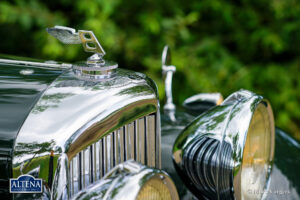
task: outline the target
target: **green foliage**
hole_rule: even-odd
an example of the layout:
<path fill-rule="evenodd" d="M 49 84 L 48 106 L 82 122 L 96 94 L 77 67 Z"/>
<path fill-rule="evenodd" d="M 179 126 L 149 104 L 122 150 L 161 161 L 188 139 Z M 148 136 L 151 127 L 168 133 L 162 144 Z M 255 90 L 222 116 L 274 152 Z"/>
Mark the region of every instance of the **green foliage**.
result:
<path fill-rule="evenodd" d="M 154 0 L 150 1 L 90 0 L 83 1 L 75 0 L 48 1 L 34 0 L 29 1 L 21 0 L 7 1 L 0 1 L 0 35 L 1 41 L 0 52 L 5 53 L 39 58 L 69 61 L 76 61 L 85 59 L 88 55 L 83 52 L 80 46 L 66 46 L 60 43 L 45 32 L 45 28 L 55 25 L 63 25 L 85 30 L 93 30 L 100 40 L 107 52 L 107 58 L 118 61 L 121 67 L 145 72 L 158 83 L 160 98 L 164 97 L 163 84 L 161 75 L 160 56 L 164 45 L 168 44 L 173 52 L 173 64 L 177 66 L 177 71 L 175 76 L 174 93 L 176 103 L 180 103 L 187 97 L 196 93 L 220 91 L 226 97 L 231 93 L 242 88 L 250 90 L 262 95 L 269 99 L 273 107 L 277 126 L 289 131 L 299 139 L 300 135 L 300 61 L 298 57 L 300 50 L 300 2 L 293 0 L 250 0 L 234 1 L 216 0 L 164 1 Z"/>

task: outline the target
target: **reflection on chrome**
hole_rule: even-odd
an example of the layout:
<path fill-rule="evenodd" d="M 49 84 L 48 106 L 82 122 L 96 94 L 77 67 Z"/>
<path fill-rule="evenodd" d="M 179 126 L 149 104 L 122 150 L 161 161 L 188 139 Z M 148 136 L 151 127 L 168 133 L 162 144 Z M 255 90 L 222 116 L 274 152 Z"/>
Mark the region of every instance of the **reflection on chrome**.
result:
<path fill-rule="evenodd" d="M 74 180 L 80 179 L 80 174 L 76 173 L 79 157 L 81 162 L 81 171 L 89 175 L 80 182 L 82 188 L 102 177 L 117 164 L 132 158 L 148 165 L 160 168 L 160 117 L 157 90 L 154 82 L 143 74 L 121 69 L 116 69 L 114 78 L 99 82 L 79 79 L 72 70 L 66 71 L 51 84 L 33 108 L 24 123 L 16 139 L 13 160 L 13 177 L 17 177 L 23 173 L 27 173 L 40 166 L 38 177 L 44 180 L 47 189 L 52 191 L 51 198 L 56 199 L 62 199 L 69 198 L 71 193 L 71 174 Z M 102 157 L 97 161 L 96 157 L 101 140 L 103 150 Z M 97 165 L 100 161 L 105 160 L 103 170 Z M 131 149 L 132 143 L 139 144 Z M 103 174 L 96 175 L 96 169 Z M 126 130 L 134 128 L 134 132 Z M 53 158 L 49 159 L 53 150 Z M 51 189 L 51 180 L 54 181 Z M 93 160 L 93 165 L 88 164 Z M 132 122 L 136 125 L 131 127 Z M 49 170 L 53 166 L 53 171 Z"/>
<path fill-rule="evenodd" d="M 249 199 L 262 198 L 261 194 L 250 194 L 246 192 L 249 190 L 256 190 L 263 191 L 267 186 L 268 181 L 273 161 L 275 136 L 274 131 L 274 122 L 272 110 L 270 104 L 260 96 L 245 90 L 241 90 L 229 96 L 221 105 L 217 106 L 201 115 L 184 130 L 178 137 L 175 142 L 173 150 L 173 157 L 176 168 L 181 175 L 188 178 L 186 183 L 196 196 L 212 199 Z"/>
<path fill-rule="evenodd" d="M 2 59 L 1 57 L 0 62 L 1 63 L 13 65 L 20 65 L 29 66 L 42 67 L 53 68 L 70 69 L 72 66 L 72 64 L 63 63 L 51 62 L 38 62 L 26 61 L 20 60 L 6 59 Z"/>
<path fill-rule="evenodd" d="M 150 167 L 159 167 L 154 156 L 157 150 L 156 147 L 155 138 L 156 114 L 152 114 L 145 117 L 138 119 L 133 122 L 128 124 L 109 134 L 75 155 L 70 162 L 71 186 L 71 195 L 75 194 L 82 189 L 105 176 L 107 172 L 120 163 L 122 163 L 127 160 L 134 160 Z"/>
<path fill-rule="evenodd" d="M 202 136 L 204 137 L 199 137 L 189 144 L 183 155 L 183 163 L 187 174 L 189 178 L 198 190 L 206 196 L 213 200 L 216 196 L 216 184 L 217 176 L 218 172 L 223 176 L 221 184 L 219 184 L 221 190 L 223 194 L 223 198 L 226 199 L 230 198 L 230 191 L 226 191 L 230 187 L 231 173 L 232 173 L 230 160 L 232 153 L 230 146 L 227 142 L 224 143 L 222 151 L 222 157 L 219 161 L 218 154 L 220 147 L 221 149 L 221 144 L 219 140 L 209 137 Z"/>
<path fill-rule="evenodd" d="M 116 200 L 151 200 L 155 199 L 172 200 L 179 200 L 178 194 L 176 188 L 174 184 L 167 174 L 163 171 L 158 169 L 151 168 L 131 160 L 118 165 L 112 169 L 100 180 L 89 186 L 75 195 L 72 199 L 75 200 L 91 199 Z"/>

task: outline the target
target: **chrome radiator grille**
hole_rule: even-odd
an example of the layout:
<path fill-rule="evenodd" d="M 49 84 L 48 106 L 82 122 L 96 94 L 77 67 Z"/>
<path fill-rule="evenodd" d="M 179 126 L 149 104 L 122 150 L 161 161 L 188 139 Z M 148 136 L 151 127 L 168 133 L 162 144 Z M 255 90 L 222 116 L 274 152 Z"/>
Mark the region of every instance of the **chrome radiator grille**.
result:
<path fill-rule="evenodd" d="M 136 120 L 133 122 L 124 126 L 117 130 L 109 134 L 80 152 L 76 154 L 76 156 L 71 159 L 69 167 L 71 182 L 70 190 L 72 195 L 96 181 L 100 179 L 116 165 L 130 159 L 132 159 L 148 166 L 160 168 L 159 152 L 160 134 L 158 134 L 156 122 L 156 114 L 152 114 Z"/>

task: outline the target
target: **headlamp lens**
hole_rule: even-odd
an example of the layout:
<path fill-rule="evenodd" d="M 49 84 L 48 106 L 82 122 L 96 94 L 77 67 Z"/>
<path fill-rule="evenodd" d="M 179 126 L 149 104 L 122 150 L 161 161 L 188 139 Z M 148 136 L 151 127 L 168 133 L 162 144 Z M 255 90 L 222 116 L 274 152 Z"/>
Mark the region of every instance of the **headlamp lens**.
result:
<path fill-rule="evenodd" d="M 273 144 L 274 137 L 272 128 L 273 124 L 272 116 L 264 103 L 260 103 L 255 111 L 250 124 L 244 149 L 242 165 L 241 182 L 242 199 L 259 199 L 261 198 L 268 179 L 270 162 L 271 162 L 273 157 L 274 143 Z"/>
<path fill-rule="evenodd" d="M 137 200 L 171 200 L 171 194 L 169 189 L 164 181 L 158 178 L 152 178 L 143 186 L 138 195 Z"/>

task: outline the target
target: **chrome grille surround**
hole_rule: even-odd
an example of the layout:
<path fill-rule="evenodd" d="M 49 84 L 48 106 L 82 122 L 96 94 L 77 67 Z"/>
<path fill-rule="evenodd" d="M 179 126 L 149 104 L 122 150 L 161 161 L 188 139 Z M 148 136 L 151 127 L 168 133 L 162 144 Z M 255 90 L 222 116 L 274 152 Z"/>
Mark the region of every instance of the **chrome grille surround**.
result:
<path fill-rule="evenodd" d="M 28 174 L 33 170 L 37 170 L 36 177 L 51 184 L 45 184 L 45 189 L 41 195 L 51 196 L 51 199 L 69 199 L 72 192 L 70 177 L 72 173 L 70 170 L 70 161 L 80 152 L 82 152 L 90 146 L 96 143 L 96 147 L 88 150 L 93 152 L 86 152 L 81 154 L 81 162 L 94 153 L 97 148 L 97 142 L 101 139 L 105 137 L 140 118 L 150 115 L 155 114 L 156 126 L 156 135 L 160 135 L 160 119 L 158 95 L 157 89 L 155 83 L 143 74 L 121 69 L 116 69 L 114 77 L 100 82 L 96 82 L 78 79 L 72 70 L 67 70 L 52 83 L 43 94 L 31 111 L 22 126 L 16 139 L 13 158 L 13 177 L 16 178 L 21 174 Z M 155 165 L 160 169 L 160 137 L 156 137 L 155 140 Z M 89 166 L 87 161 L 87 165 L 83 165 L 81 170 L 97 169 L 97 165 L 93 165 Z M 24 145 L 30 147 L 32 151 L 21 152 L 17 150 Z M 90 179 L 84 179 L 84 184 L 89 184 Z M 111 159 L 106 153 L 102 159 Z M 119 136 L 118 142 L 126 138 Z M 114 162 L 121 162 L 121 154 L 119 160 Z M 51 164 L 54 170 L 49 170 Z M 41 168 L 34 168 L 37 166 L 44 166 Z M 74 162 L 72 165 L 80 166 Z M 139 149 L 144 146 L 139 145 Z M 74 166 L 73 175 L 76 178 L 74 171 Z M 106 172 L 101 171 L 102 175 Z M 122 158 L 125 159 L 127 154 Z M 83 179 L 80 183 L 83 184 Z M 36 149 L 42 147 L 42 149 Z"/>
<path fill-rule="evenodd" d="M 134 160 L 149 167 L 153 167 L 160 168 L 160 160 L 155 156 L 159 151 L 158 141 L 160 140 L 160 135 L 157 130 L 157 114 L 153 113 L 144 117 L 142 117 L 108 134 L 75 155 L 71 160 L 69 165 L 70 177 L 70 196 L 72 196 L 89 185 L 105 176 L 110 170 L 120 163 L 129 160 Z"/>

